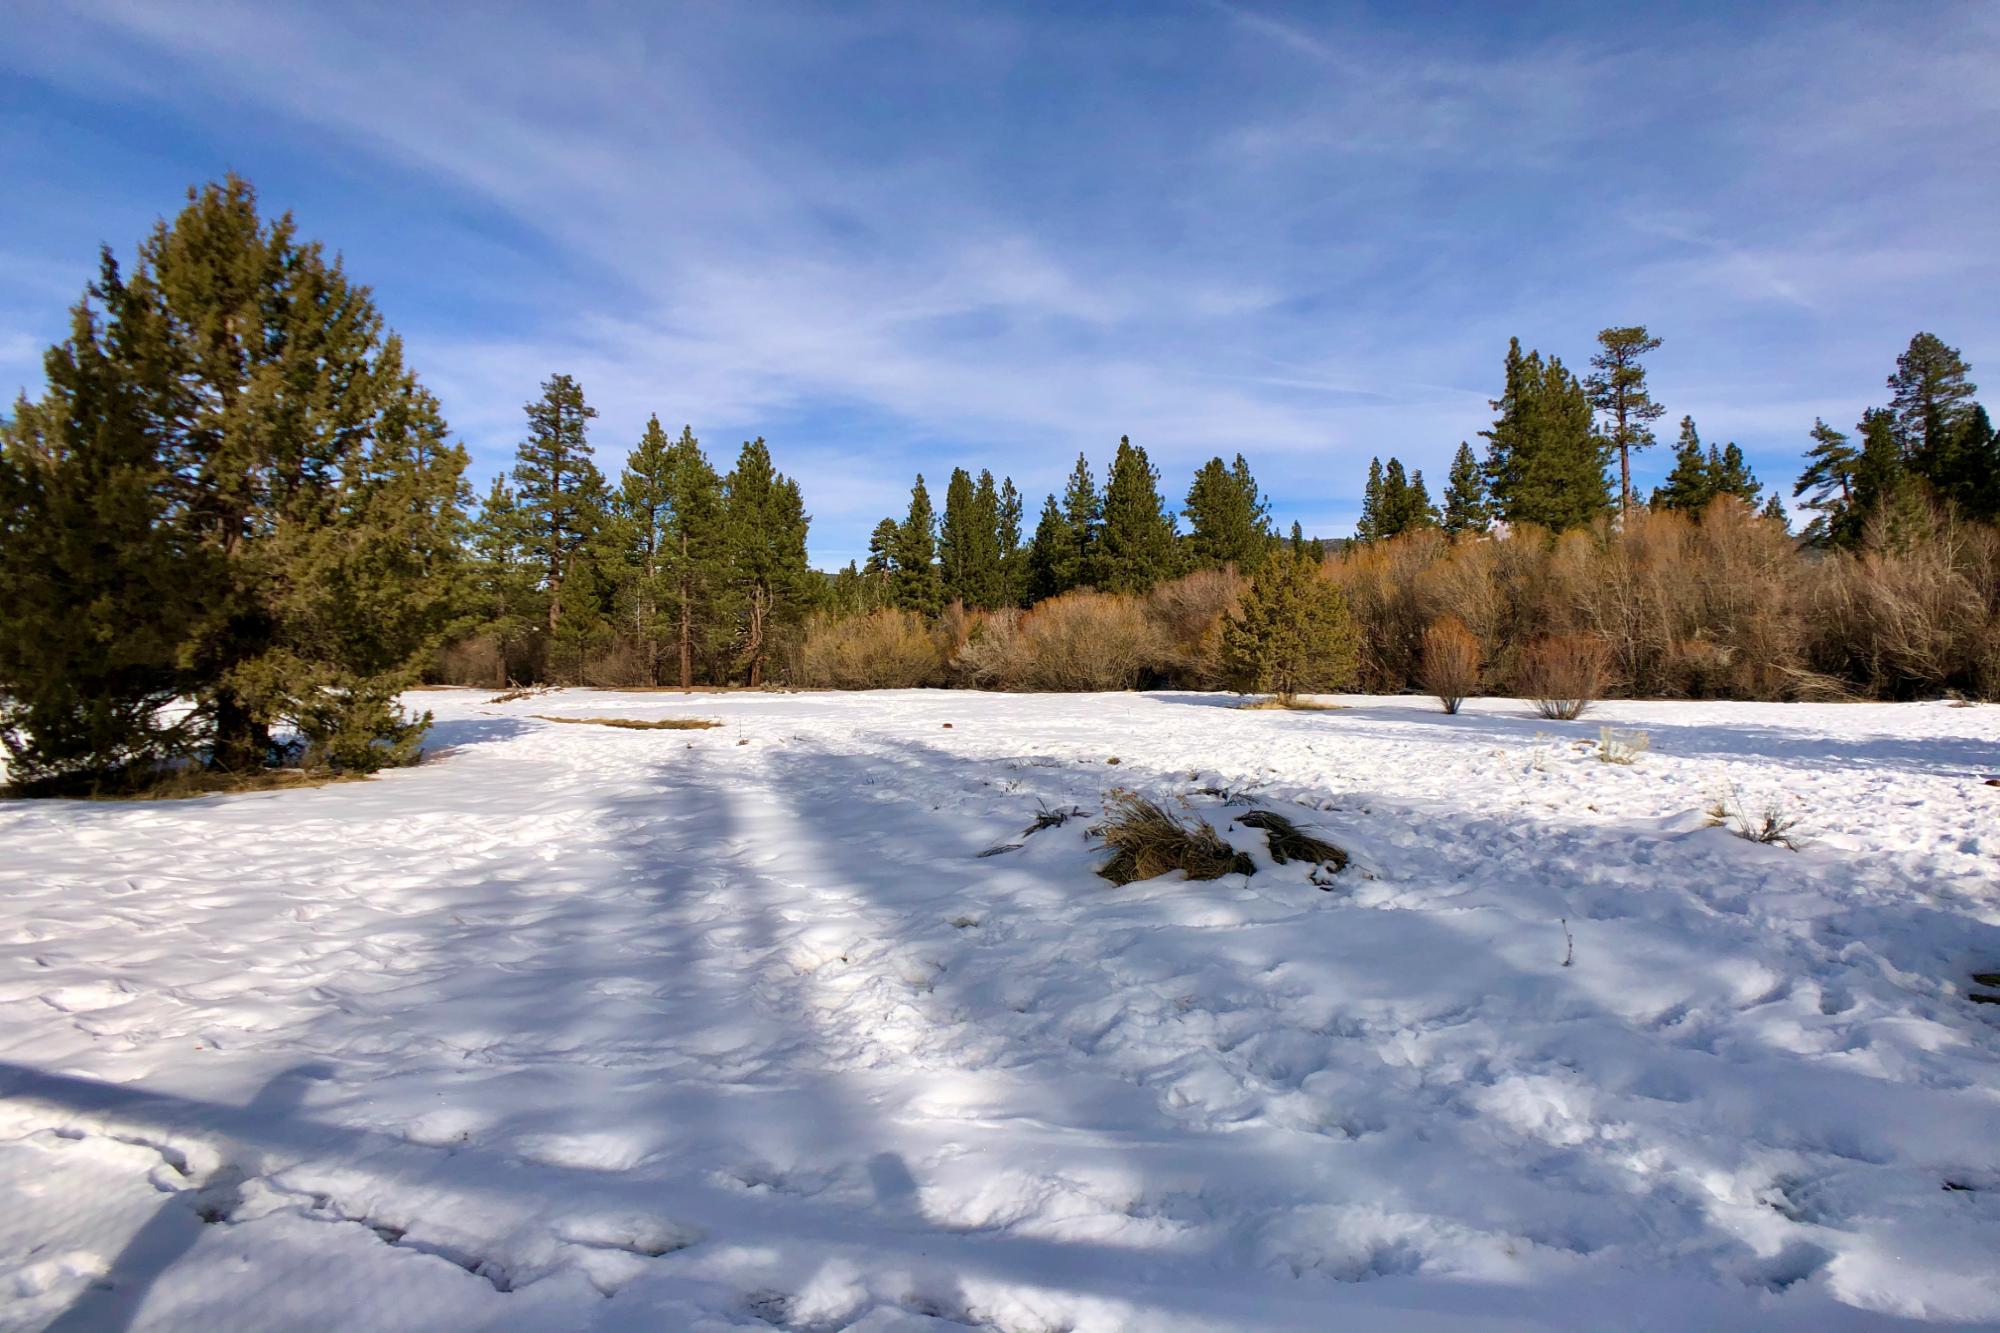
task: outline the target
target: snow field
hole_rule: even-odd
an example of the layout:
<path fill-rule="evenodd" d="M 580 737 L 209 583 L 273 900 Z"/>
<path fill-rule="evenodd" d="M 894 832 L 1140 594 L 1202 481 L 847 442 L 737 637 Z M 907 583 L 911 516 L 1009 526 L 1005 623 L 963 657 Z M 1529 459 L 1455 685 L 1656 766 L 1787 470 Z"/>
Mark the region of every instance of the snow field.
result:
<path fill-rule="evenodd" d="M 443 759 L 363 784 L 158 804 L 11 803 L 0 814 L 0 1196 L 0 1327 L 982 1330 L 1870 1328 L 2000 1323 L 2000 1010 L 1967 1001 L 1967 975 L 2000 962 L 1999 709 L 1919 705 L 1606 704 L 1574 725 L 1535 720 L 1518 701 L 1476 700 L 1454 719 L 1417 700 L 1350 698 L 1340 712 L 1240 712 L 1209 695 L 627 694 L 572 691 L 495 706 L 481 692 L 430 692 Z M 1260 861 L 1257 876 L 1107 886 L 1083 830 L 1113 785 L 1185 802 Z M 1232 798 L 1281 810 L 1355 854 L 1332 893 L 1270 860 Z M 1715 800 L 1796 810 L 1812 841 L 1798 854 L 1707 827 Z M 552 725 L 531 714 L 719 718 L 703 733 Z M 1646 729 L 1652 748 L 1629 767 L 1597 760 L 1598 725 Z M 1023 839 L 1040 804 L 1090 813 Z"/>

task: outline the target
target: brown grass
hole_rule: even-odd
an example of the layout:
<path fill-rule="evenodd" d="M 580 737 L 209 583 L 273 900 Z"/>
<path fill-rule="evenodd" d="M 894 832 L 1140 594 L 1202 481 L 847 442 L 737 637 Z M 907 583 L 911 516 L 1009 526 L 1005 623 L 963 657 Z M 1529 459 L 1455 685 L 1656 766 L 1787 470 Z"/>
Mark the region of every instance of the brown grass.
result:
<path fill-rule="evenodd" d="M 1107 796 L 1104 820 L 1092 831 L 1113 854 L 1097 873 L 1117 886 L 1148 879 L 1179 870 L 1190 880 L 1212 880 L 1234 873 L 1253 874 L 1256 866 L 1248 855 L 1237 851 L 1204 820 L 1192 816 L 1182 819 L 1155 802 L 1130 791 L 1118 790 Z"/>
<path fill-rule="evenodd" d="M 601 717 L 571 717 L 548 715 L 533 715 L 536 719 L 562 724 L 583 724 L 635 730 L 698 730 L 719 727 L 721 723 L 713 720 L 693 718 L 643 719 Z"/>
<path fill-rule="evenodd" d="M 1274 862 L 1281 865 L 1296 862 L 1328 867 L 1337 873 L 1349 864 L 1349 854 L 1338 846 L 1308 834 L 1286 816 L 1267 810 L 1253 810 L 1237 817 L 1236 822 L 1242 826 L 1262 830 L 1266 835 L 1268 848 Z"/>
<path fill-rule="evenodd" d="M 1346 710 L 1347 705 L 1319 702 L 1307 696 L 1295 695 L 1291 696 L 1276 695 L 1247 700 L 1233 705 L 1240 710 L 1337 711 Z"/>

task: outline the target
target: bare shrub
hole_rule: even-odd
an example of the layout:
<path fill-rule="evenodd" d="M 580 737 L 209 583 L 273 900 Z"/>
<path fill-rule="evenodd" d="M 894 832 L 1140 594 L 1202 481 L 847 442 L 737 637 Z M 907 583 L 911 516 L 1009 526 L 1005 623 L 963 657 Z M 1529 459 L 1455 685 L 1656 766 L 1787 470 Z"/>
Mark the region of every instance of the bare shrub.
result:
<path fill-rule="evenodd" d="M 951 676 L 959 683 L 976 688 L 1005 689 L 1024 675 L 1022 662 L 1027 646 L 1018 631 L 1023 612 L 1010 608 L 987 614 L 968 630 L 964 641 L 957 646 L 950 659 Z"/>
<path fill-rule="evenodd" d="M 1447 616 L 1430 625 L 1423 634 L 1419 666 L 1419 677 L 1424 688 L 1438 699 L 1446 714 L 1457 714 L 1465 698 L 1478 689 L 1481 660 L 1480 642 L 1465 625 L 1454 616 Z"/>
<path fill-rule="evenodd" d="M 1521 695 L 1531 701 L 1540 717 L 1552 720 L 1574 720 L 1602 695 L 1609 658 L 1608 650 L 1601 640 L 1581 635 L 1555 635 L 1536 640 L 1522 652 L 1516 683 Z"/>
<path fill-rule="evenodd" d="M 1233 873 L 1254 874 L 1256 864 L 1247 854 L 1237 851 L 1204 820 L 1193 816 L 1180 818 L 1152 800 L 1126 790 L 1115 790 L 1107 795 L 1104 820 L 1092 830 L 1113 855 L 1096 873 L 1115 884 L 1122 885 L 1180 870 L 1190 879 L 1209 880 Z"/>
<path fill-rule="evenodd" d="M 1143 674 L 1167 655 L 1163 636 L 1135 598 L 1079 590 L 1042 602 L 1021 617 L 1015 631 L 1020 642 L 1008 688 L 1036 691 L 1104 691 L 1132 689 L 1139 684 Z"/>
<path fill-rule="evenodd" d="M 1212 691 L 1223 687 L 1228 681 L 1220 643 L 1223 620 L 1236 609 L 1249 580 L 1237 573 L 1233 565 L 1218 569 L 1202 570 L 1156 586 L 1146 597 L 1145 610 L 1163 638 L 1166 655 L 1160 664 L 1161 674 L 1175 686 Z"/>
<path fill-rule="evenodd" d="M 507 666 L 503 646 L 496 635 L 479 635 L 443 645 L 439 650 L 431 676 L 439 684 L 470 685 L 499 688 L 508 684 Z"/>
<path fill-rule="evenodd" d="M 1871 693 L 1901 698 L 1936 692 L 1953 685 L 1990 697 L 1996 685 L 1996 662 L 2000 662 L 2000 534 L 1990 528 L 1938 520 L 1921 540 L 1894 539 L 1878 526 L 1861 552 L 1837 554 L 1823 563 L 1812 586 L 1811 607 L 1816 629 L 1815 658 L 1823 667 L 1863 683 Z"/>
<path fill-rule="evenodd" d="M 918 687 L 937 683 L 945 665 L 936 639 L 920 617 L 906 611 L 883 608 L 864 615 L 840 618 L 819 614 L 809 620 L 797 654 L 798 684 L 811 688 L 857 689 Z"/>

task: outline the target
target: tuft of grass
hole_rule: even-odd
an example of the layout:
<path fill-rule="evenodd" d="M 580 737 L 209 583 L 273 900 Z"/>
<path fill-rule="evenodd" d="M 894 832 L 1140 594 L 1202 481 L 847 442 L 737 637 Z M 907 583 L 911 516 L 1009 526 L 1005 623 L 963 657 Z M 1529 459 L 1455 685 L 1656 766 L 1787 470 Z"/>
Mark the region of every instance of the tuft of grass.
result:
<path fill-rule="evenodd" d="M 723 724 L 713 720 L 692 718 L 640 719 L 601 717 L 568 717 L 548 715 L 534 715 L 537 719 L 562 724 L 584 724 L 636 730 L 695 730 L 715 728 Z"/>
<path fill-rule="evenodd" d="M 1767 800 L 1755 811 L 1747 805 L 1732 786 L 1725 795 L 1714 799 L 1707 810 L 1710 827 L 1726 826 L 1733 835 L 1761 844 L 1778 845 L 1796 853 L 1809 844 L 1797 814 L 1787 810 L 1775 800 Z"/>
<path fill-rule="evenodd" d="M 1646 731 L 1622 729 L 1604 726 L 1599 728 L 1597 755 L 1601 762 L 1623 765 L 1632 765 L 1639 755 L 1650 749 L 1650 736 Z"/>
<path fill-rule="evenodd" d="M 1263 830 L 1272 859 L 1281 865 L 1295 861 L 1330 868 L 1337 873 L 1349 864 L 1349 854 L 1339 846 L 1308 834 L 1286 816 L 1267 810 L 1253 810 L 1237 817 L 1236 822 L 1242 826 Z"/>
<path fill-rule="evenodd" d="M 1190 880 L 1212 880 L 1233 873 L 1254 874 L 1254 860 L 1231 846 L 1204 819 L 1178 817 L 1153 801 L 1128 790 L 1115 790 L 1107 795 L 1104 820 L 1092 830 L 1112 854 L 1096 873 L 1119 886 L 1180 870 Z"/>

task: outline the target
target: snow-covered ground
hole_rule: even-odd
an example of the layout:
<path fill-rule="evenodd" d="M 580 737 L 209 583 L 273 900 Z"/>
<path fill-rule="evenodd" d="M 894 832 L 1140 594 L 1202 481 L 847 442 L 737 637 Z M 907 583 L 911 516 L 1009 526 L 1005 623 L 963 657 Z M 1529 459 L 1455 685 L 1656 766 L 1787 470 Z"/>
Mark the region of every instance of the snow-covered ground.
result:
<path fill-rule="evenodd" d="M 1201 695 L 617 694 L 574 691 L 495 706 L 480 692 L 427 693 L 446 758 L 367 783 L 174 803 L 0 805 L 0 1324 L 10 1328 L 1063 1330 L 1288 1329 L 1870 1329 L 2000 1322 L 2000 1009 L 1967 1000 L 1970 973 L 2000 964 L 1999 707 L 1611 703 L 1577 724 L 1539 722 L 1518 702 L 1480 699 L 1454 719 L 1417 700 L 1351 699 L 1341 712 L 1241 712 Z M 1114 785 L 1180 799 L 1261 858 L 1256 876 L 1107 886 L 1079 821 L 1021 838 L 1039 804 L 1095 811 Z M 1355 853 L 1332 892 L 1269 860 L 1232 794 L 1293 815 Z M 1714 799 L 1796 809 L 1814 840 L 1798 854 L 1704 826 Z M 550 725 L 534 713 L 721 719 L 705 733 Z M 1645 728 L 1652 748 L 1629 767 L 1598 761 L 1599 724 Z"/>

